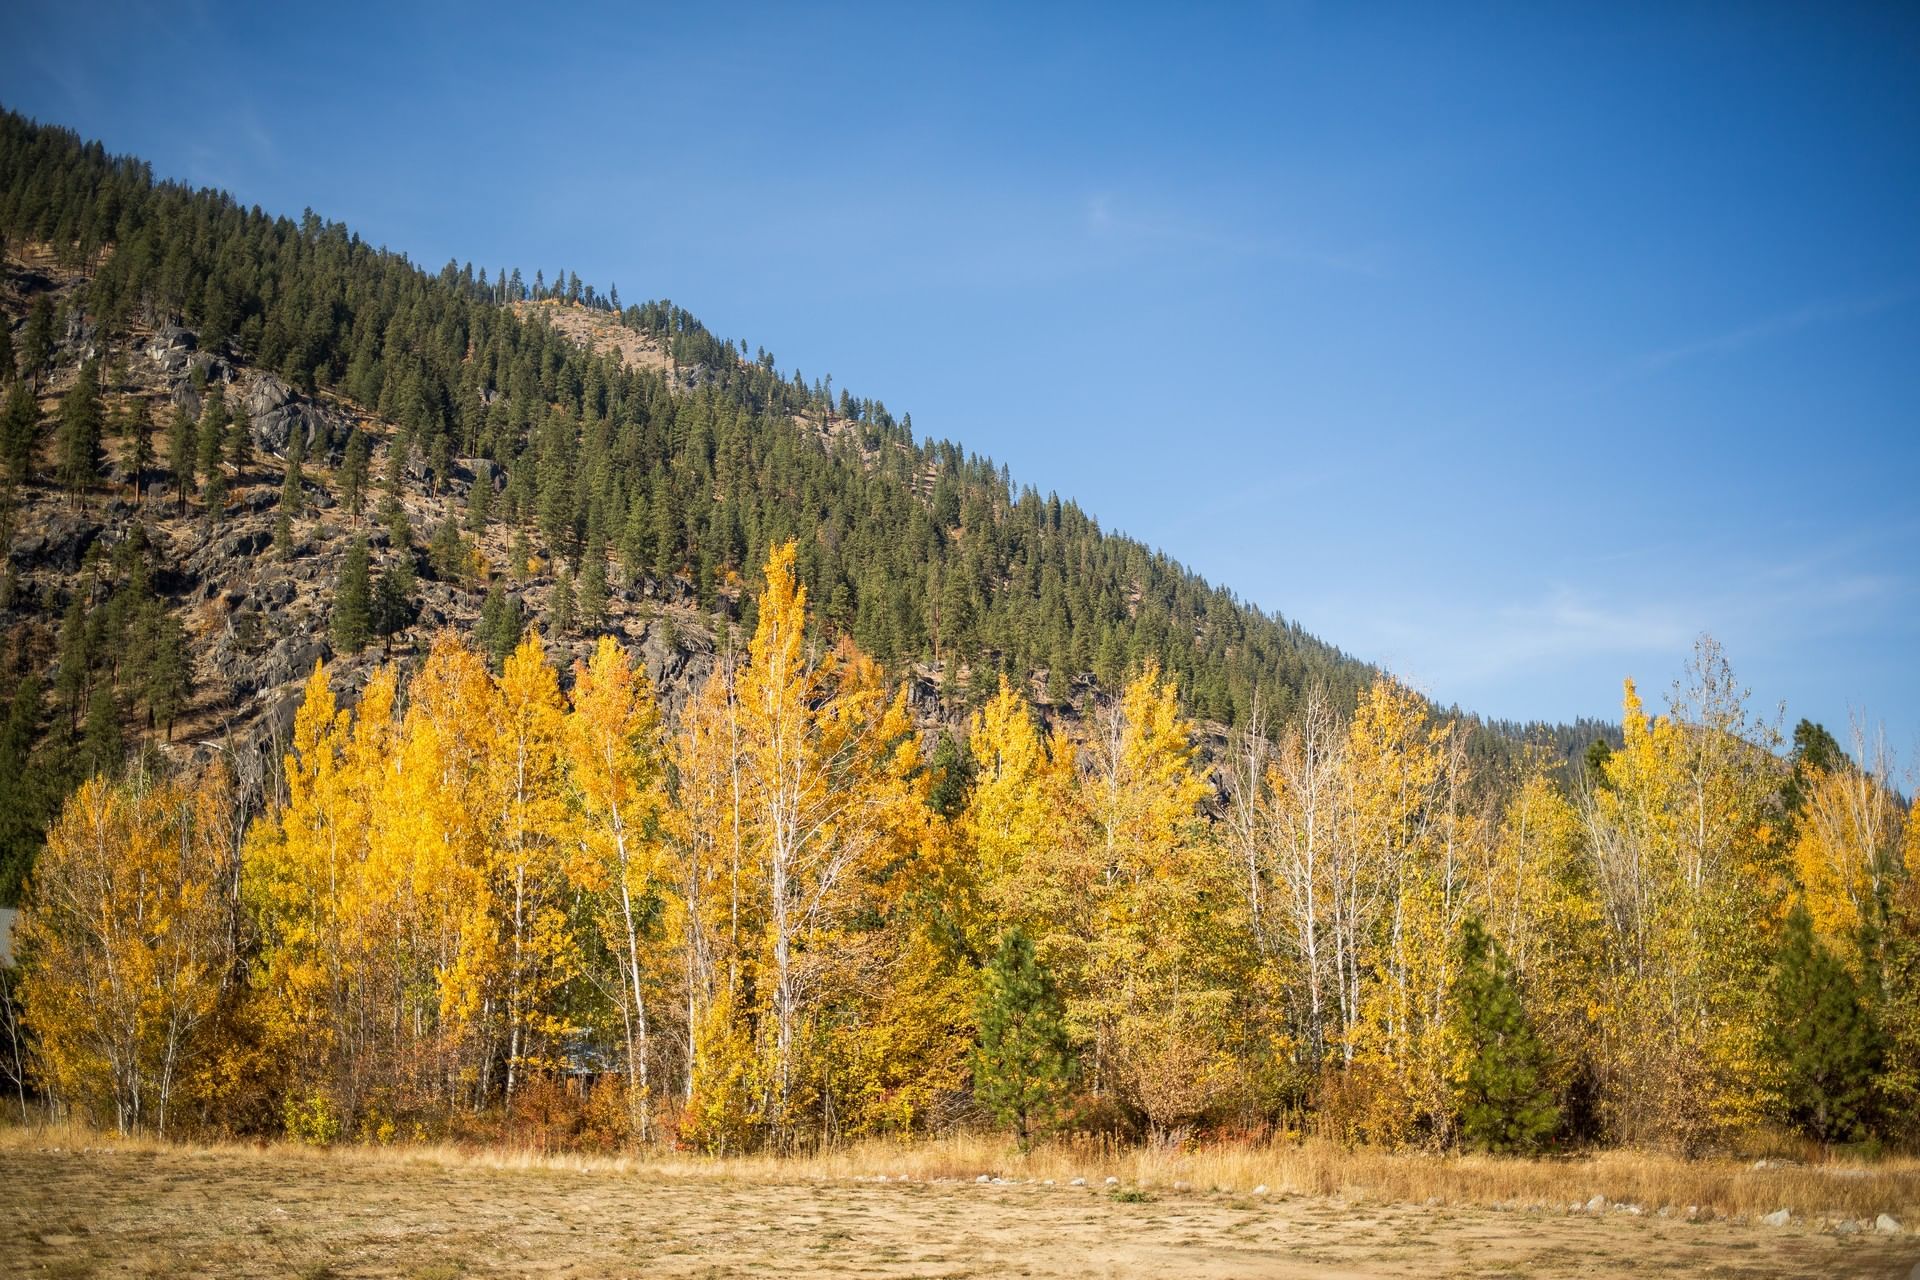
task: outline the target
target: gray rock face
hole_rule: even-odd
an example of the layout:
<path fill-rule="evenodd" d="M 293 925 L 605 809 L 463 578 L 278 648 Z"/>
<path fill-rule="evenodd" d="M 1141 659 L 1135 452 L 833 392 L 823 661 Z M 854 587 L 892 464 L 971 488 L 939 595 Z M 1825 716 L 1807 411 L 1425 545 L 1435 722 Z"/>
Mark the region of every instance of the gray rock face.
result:
<path fill-rule="evenodd" d="M 78 571 L 88 550 L 102 532 L 99 526 L 75 514 L 62 512 L 51 516 L 34 529 L 16 535 L 9 557 L 15 567 L 23 571 L 36 568 L 51 569 L 69 573 Z"/>
<path fill-rule="evenodd" d="M 1875 1221 L 1875 1231 L 1884 1234 L 1899 1234 L 1902 1229 L 1902 1224 L 1887 1213 L 1880 1213 Z"/>
<path fill-rule="evenodd" d="M 197 338 L 191 331 L 169 323 L 160 327 L 146 345 L 146 353 L 160 369 L 176 375 L 186 369 L 197 344 Z"/>
<path fill-rule="evenodd" d="M 351 423 L 345 414 L 299 395 L 278 378 L 270 374 L 264 374 L 255 379 L 244 402 L 256 446 L 263 451 L 284 458 L 296 436 L 300 439 L 307 456 L 314 457 L 338 447 Z"/>
<path fill-rule="evenodd" d="M 1787 1208 L 1782 1208 L 1763 1216 L 1760 1220 L 1764 1225 L 1775 1227 L 1782 1227 L 1788 1224 L 1792 1215 Z"/>

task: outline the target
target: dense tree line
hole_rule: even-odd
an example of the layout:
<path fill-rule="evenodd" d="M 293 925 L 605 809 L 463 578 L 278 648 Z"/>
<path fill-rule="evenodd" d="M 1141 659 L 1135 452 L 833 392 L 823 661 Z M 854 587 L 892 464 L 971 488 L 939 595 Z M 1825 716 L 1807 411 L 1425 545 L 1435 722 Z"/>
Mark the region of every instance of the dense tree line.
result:
<path fill-rule="evenodd" d="M 609 638 L 564 689 L 537 634 L 525 637 L 496 673 L 466 640 L 446 632 L 408 685 L 384 667 L 344 712 L 318 669 L 296 722 L 284 800 L 241 832 L 218 772 L 192 787 L 143 775 L 89 782 L 62 812 L 26 900 L 21 991 L 40 1081 L 65 1105 L 127 1128 L 177 1123 L 332 1140 L 455 1133 L 570 1074 L 591 1074 L 605 1142 L 775 1149 L 995 1116 L 1024 1141 L 1064 1125 L 1130 1134 L 1305 1124 L 1348 1142 L 1518 1150 L 1578 1141 L 1721 1149 L 1775 1127 L 1830 1141 L 1920 1139 L 1920 825 L 1877 767 L 1848 758 L 1812 725 L 1784 758 L 1709 642 L 1665 715 L 1648 714 L 1627 684 L 1623 742 L 1571 796 L 1535 765 L 1496 795 L 1473 785 L 1462 725 L 1383 677 L 1343 716 L 1316 692 L 1275 744 L 1248 732 L 1227 809 L 1216 812 L 1190 721 L 1151 662 L 1097 707 L 1079 736 L 1043 731 L 1027 698 L 1004 683 L 957 742 L 929 754 L 883 670 L 851 644 L 814 646 L 792 543 L 772 552 L 752 631 L 673 728 L 663 722 L 644 674 Z"/>

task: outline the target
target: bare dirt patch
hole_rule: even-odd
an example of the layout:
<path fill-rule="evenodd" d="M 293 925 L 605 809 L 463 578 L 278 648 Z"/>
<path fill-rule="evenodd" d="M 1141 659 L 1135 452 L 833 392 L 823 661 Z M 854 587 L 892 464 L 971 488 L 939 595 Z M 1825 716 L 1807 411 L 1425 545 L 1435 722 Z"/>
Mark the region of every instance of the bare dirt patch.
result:
<path fill-rule="evenodd" d="M 1749 1223 L 1366 1203 L 1334 1197 L 1273 1197 L 1159 1190 L 1120 1200 L 1104 1185 L 786 1179 L 538 1164 L 520 1167 L 434 1155 L 195 1148 L 53 1150 L 16 1146 L 0 1156 L 0 1275 L 150 1275 L 354 1277 L 569 1276 L 1259 1276 L 1490 1275 L 1905 1276 L 1920 1259 L 1915 1236 L 1840 1236 L 1801 1225 L 1775 1229 Z"/>
<path fill-rule="evenodd" d="M 671 356 L 654 337 L 627 327 L 612 315 L 552 300 L 514 302 L 511 309 L 521 317 L 540 316 L 557 332 L 591 351 L 616 351 L 625 367 L 668 372 L 674 367 Z"/>

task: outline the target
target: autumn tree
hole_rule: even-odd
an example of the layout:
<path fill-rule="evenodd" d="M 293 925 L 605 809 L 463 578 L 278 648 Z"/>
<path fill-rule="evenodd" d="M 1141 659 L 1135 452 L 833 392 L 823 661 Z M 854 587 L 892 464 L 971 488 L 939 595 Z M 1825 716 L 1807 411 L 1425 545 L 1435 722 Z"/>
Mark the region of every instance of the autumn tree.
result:
<path fill-rule="evenodd" d="M 1583 814 L 1608 968 L 1607 1002 L 1597 1069 L 1616 1138 L 1632 1141 L 1665 1141 L 1692 1150 L 1757 1120 L 1764 1099 L 1766 999 L 1770 928 L 1785 886 L 1777 852 L 1770 842 L 1769 809 L 1778 784 L 1777 734 L 1747 713 L 1745 699 L 1717 645 L 1703 638 L 1668 715 L 1648 716 L 1632 682 L 1627 683 L 1622 723 L 1624 743 L 1606 762 L 1606 784 L 1589 793 Z"/>
<path fill-rule="evenodd" d="M 602 637 L 589 663 L 576 667 L 564 736 L 577 850 L 570 863 L 569 878 L 588 896 L 604 954 L 613 962 L 603 974 L 589 961 L 587 971 L 619 1013 L 636 1131 L 643 1140 L 650 1138 L 653 1095 L 650 988 L 662 978 L 656 952 L 661 949 L 664 909 L 670 890 L 663 847 L 665 788 L 662 729 L 651 683 L 613 639 Z"/>
<path fill-rule="evenodd" d="M 135 775 L 122 783 L 98 776 L 83 784 L 61 811 L 29 882 L 16 937 L 26 966 L 19 993 L 38 1052 L 40 1077 L 55 1097 L 76 1112 L 121 1130 L 166 1133 L 183 1091 L 215 1049 L 204 1034 L 217 1017 L 235 960 L 230 916 L 234 802 L 224 775 L 216 766 L 195 783 Z"/>

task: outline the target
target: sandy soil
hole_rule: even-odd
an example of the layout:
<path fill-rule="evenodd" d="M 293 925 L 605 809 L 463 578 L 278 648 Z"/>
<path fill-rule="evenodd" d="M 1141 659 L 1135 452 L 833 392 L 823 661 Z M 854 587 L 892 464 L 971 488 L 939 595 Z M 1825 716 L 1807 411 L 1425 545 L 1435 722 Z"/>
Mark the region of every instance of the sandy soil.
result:
<path fill-rule="evenodd" d="M 1143 1202 L 1120 1202 L 1103 1186 L 977 1185 L 965 1182 L 803 1183 L 416 1162 L 353 1152 L 295 1160 L 274 1153 L 182 1151 L 11 1151 L 0 1153 L 0 1274 L 41 1276 L 150 1275 L 346 1277 L 575 1276 L 1134 1276 L 1173 1277 L 1447 1275 L 1907 1276 L 1920 1259 L 1920 1237 L 1837 1236 L 1807 1227 L 1358 1204 L 1323 1198 L 1250 1198 L 1218 1193 L 1165 1193 Z"/>

